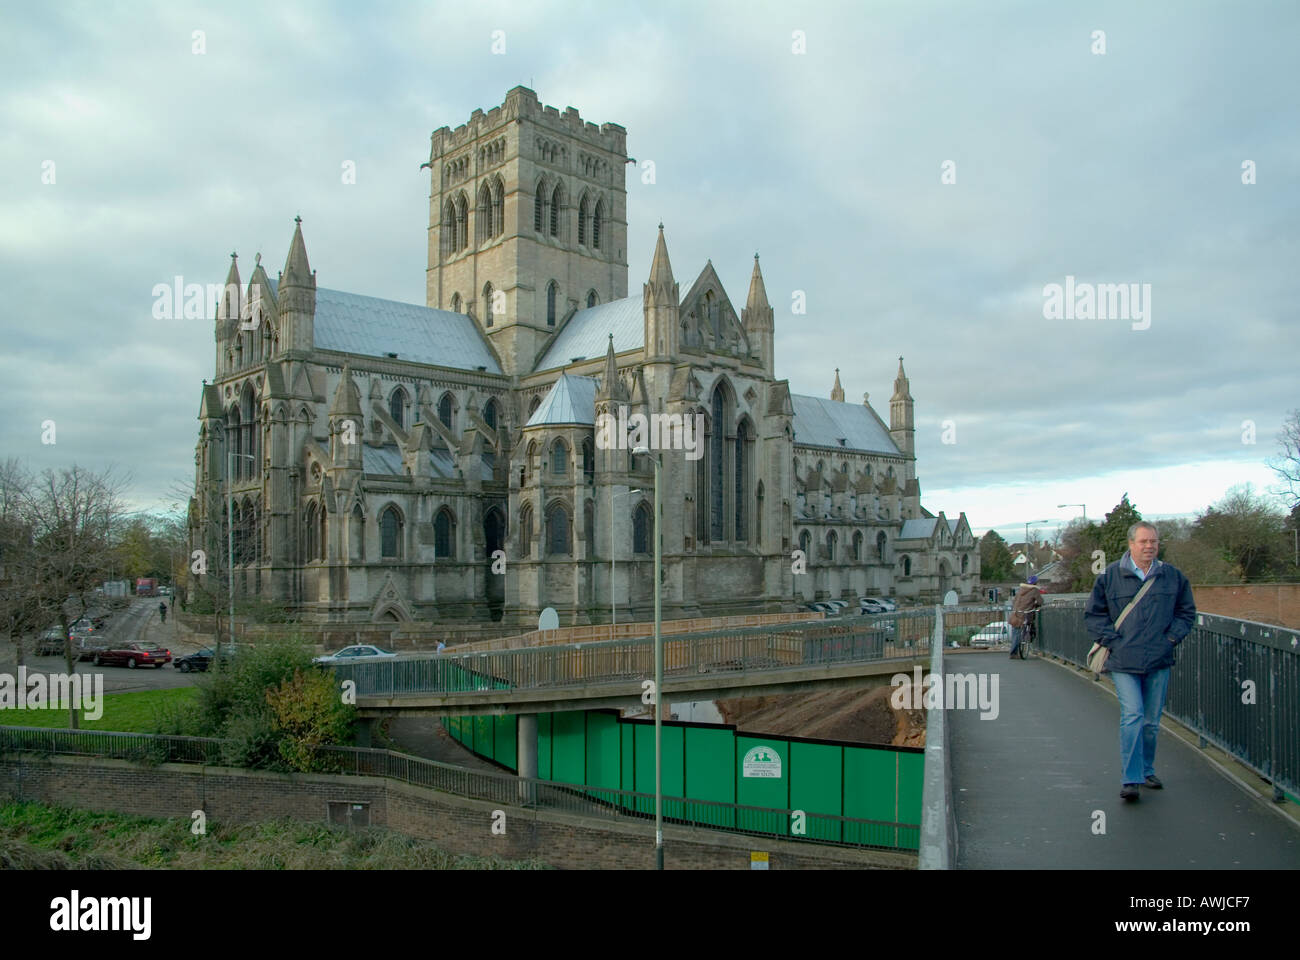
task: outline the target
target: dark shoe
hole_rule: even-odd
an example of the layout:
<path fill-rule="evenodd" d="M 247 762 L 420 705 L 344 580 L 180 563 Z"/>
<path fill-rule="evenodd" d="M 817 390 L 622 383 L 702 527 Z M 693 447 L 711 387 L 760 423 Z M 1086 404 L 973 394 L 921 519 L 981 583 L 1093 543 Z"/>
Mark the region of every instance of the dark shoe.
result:
<path fill-rule="evenodd" d="M 1138 784 L 1124 784 L 1121 790 L 1120 797 L 1127 801 L 1135 801 L 1139 799 L 1139 789 Z"/>
<path fill-rule="evenodd" d="M 1148 775 L 1145 779 L 1145 786 L 1151 789 L 1163 789 L 1163 783 L 1154 775 Z"/>

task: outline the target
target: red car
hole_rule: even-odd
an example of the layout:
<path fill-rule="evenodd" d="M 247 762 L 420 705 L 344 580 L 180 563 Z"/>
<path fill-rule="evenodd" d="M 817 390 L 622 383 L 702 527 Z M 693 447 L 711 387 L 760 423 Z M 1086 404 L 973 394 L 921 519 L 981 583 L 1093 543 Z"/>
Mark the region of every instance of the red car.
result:
<path fill-rule="evenodd" d="M 94 651 L 91 658 L 94 665 L 124 665 L 132 669 L 138 666 L 152 666 L 159 668 L 172 661 L 172 656 L 169 650 L 145 643 L 131 643 L 121 647 Z"/>

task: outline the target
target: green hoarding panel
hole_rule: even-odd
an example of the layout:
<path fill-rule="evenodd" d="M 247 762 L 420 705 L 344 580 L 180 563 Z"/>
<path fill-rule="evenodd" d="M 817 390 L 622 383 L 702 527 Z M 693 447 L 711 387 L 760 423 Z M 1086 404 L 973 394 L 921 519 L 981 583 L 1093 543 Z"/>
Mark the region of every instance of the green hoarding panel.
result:
<path fill-rule="evenodd" d="M 896 787 L 900 756 L 907 756 L 896 751 L 869 748 L 845 747 L 844 752 L 844 815 L 861 819 L 894 822 L 900 820 Z M 866 845 L 896 847 L 905 845 L 908 832 L 882 825 L 847 824 L 844 841 Z"/>
<path fill-rule="evenodd" d="M 585 728 L 585 710 L 552 714 L 552 780 L 573 784 L 584 784 L 586 763 Z"/>
<path fill-rule="evenodd" d="M 684 732 L 685 758 L 685 790 L 690 800 L 702 800 L 728 804 L 735 803 L 735 742 L 734 730 L 685 727 Z M 693 807 L 690 819 L 697 822 L 726 827 L 735 827 L 735 812 L 733 807 L 720 808 L 703 804 Z"/>
<path fill-rule="evenodd" d="M 496 762 L 517 773 L 518 766 L 517 753 L 517 727 L 518 719 L 516 715 L 507 715 L 500 717 L 494 717 L 494 758 Z"/>
<path fill-rule="evenodd" d="M 606 787 L 616 791 L 620 787 L 621 771 L 620 726 L 616 712 L 588 711 L 586 717 L 586 784 L 595 787 Z M 591 790 L 591 795 L 605 802 L 613 802 L 616 798 L 614 794 Z"/>
<path fill-rule="evenodd" d="M 921 821 L 922 799 L 924 775 L 924 753 L 899 753 L 899 822 L 919 825 Z M 901 831 L 902 839 L 900 845 L 912 849 L 919 849 L 919 830 Z"/>
<path fill-rule="evenodd" d="M 635 725 L 619 722 L 621 756 L 620 761 L 621 776 L 620 781 L 620 789 L 631 792 L 635 790 Z"/>
<path fill-rule="evenodd" d="M 681 797 L 683 790 L 683 747 L 682 728 L 662 724 L 662 793 L 664 797 Z M 636 732 L 635 750 L 636 754 L 636 791 L 651 795 L 655 794 L 655 726 L 648 723 L 639 723 L 634 725 Z M 670 801 L 665 799 L 663 806 L 663 817 L 681 819 L 685 813 L 680 800 Z M 654 814 L 653 799 L 646 798 L 640 802 L 646 813 Z"/>
<path fill-rule="evenodd" d="M 489 758 L 493 757 L 493 717 L 480 715 L 473 718 L 473 749 L 479 755 Z"/>
<path fill-rule="evenodd" d="M 539 714 L 537 720 L 538 745 L 537 749 L 538 763 L 538 778 L 544 780 L 553 779 L 552 774 L 551 720 L 552 714 Z"/>
<path fill-rule="evenodd" d="M 737 804 L 788 811 L 790 759 L 788 742 L 778 738 L 762 738 L 736 734 L 736 753 L 733 768 L 737 786 Z M 737 812 L 737 828 L 781 834 L 788 832 L 787 817 L 783 814 L 775 816 L 742 810 Z"/>
<path fill-rule="evenodd" d="M 789 808 L 811 814 L 817 813 L 842 816 L 842 763 L 843 747 L 823 744 L 813 744 L 794 741 L 789 744 L 791 762 Z M 842 838 L 839 821 L 829 822 L 810 816 L 805 819 L 803 836 L 837 842 Z"/>

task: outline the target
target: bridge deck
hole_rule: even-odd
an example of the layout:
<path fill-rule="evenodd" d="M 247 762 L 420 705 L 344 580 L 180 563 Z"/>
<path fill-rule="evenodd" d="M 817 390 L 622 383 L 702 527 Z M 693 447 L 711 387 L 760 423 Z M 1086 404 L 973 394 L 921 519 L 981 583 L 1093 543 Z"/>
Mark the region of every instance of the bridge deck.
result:
<path fill-rule="evenodd" d="M 953 791 L 958 834 L 957 869 L 1020 868 L 1199 869 L 1300 868 L 1300 831 L 1233 782 L 1169 730 L 1165 719 L 1154 766 L 1166 789 L 1143 789 L 1138 802 L 1124 802 L 1119 796 L 1118 704 L 1108 678 L 1094 684 L 1071 670 L 1043 660 L 1011 661 L 1005 653 L 950 655 L 945 664 L 946 673 L 998 673 L 1000 709 L 997 719 L 982 719 L 977 709 L 950 712 Z M 1091 829 L 1095 810 L 1105 811 L 1106 835 L 1094 835 Z"/>

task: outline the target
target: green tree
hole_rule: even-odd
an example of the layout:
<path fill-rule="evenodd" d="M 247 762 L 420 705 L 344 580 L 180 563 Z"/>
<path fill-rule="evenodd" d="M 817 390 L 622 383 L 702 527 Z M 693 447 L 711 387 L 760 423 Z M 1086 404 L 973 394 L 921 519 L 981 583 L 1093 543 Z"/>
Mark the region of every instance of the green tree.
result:
<path fill-rule="evenodd" d="M 1005 541 L 996 531 L 990 530 L 980 539 L 981 581 L 994 583 L 1013 580 L 1012 557 Z"/>
<path fill-rule="evenodd" d="M 278 748 L 280 756 L 291 769 L 304 772 L 327 769 L 331 766 L 321 754 L 321 747 L 346 741 L 350 733 L 354 710 L 343 703 L 332 672 L 295 669 L 293 677 L 264 692 L 272 717 L 272 730 L 279 735 Z"/>
<path fill-rule="evenodd" d="M 1108 513 L 1100 527 L 1099 548 L 1104 551 L 1104 561 L 1107 565 L 1122 557 L 1128 548 L 1128 529 L 1134 523 L 1142 519 L 1141 514 L 1129 501 L 1126 491 L 1120 502 Z"/>
<path fill-rule="evenodd" d="M 1277 579 L 1286 567 L 1286 555 L 1284 551 L 1286 519 L 1267 498 L 1256 493 L 1250 483 L 1231 487 L 1221 500 L 1208 508 L 1195 524 L 1193 538 L 1216 553 L 1231 570 L 1232 578 L 1244 582 L 1254 582 Z"/>
<path fill-rule="evenodd" d="M 1070 574 L 1071 582 L 1070 589 L 1075 592 L 1087 592 L 1091 590 L 1098 574 L 1094 570 L 1096 563 L 1095 551 L 1101 550 L 1101 528 L 1097 523 L 1075 519 L 1069 523 L 1059 536 L 1061 558 Z"/>

